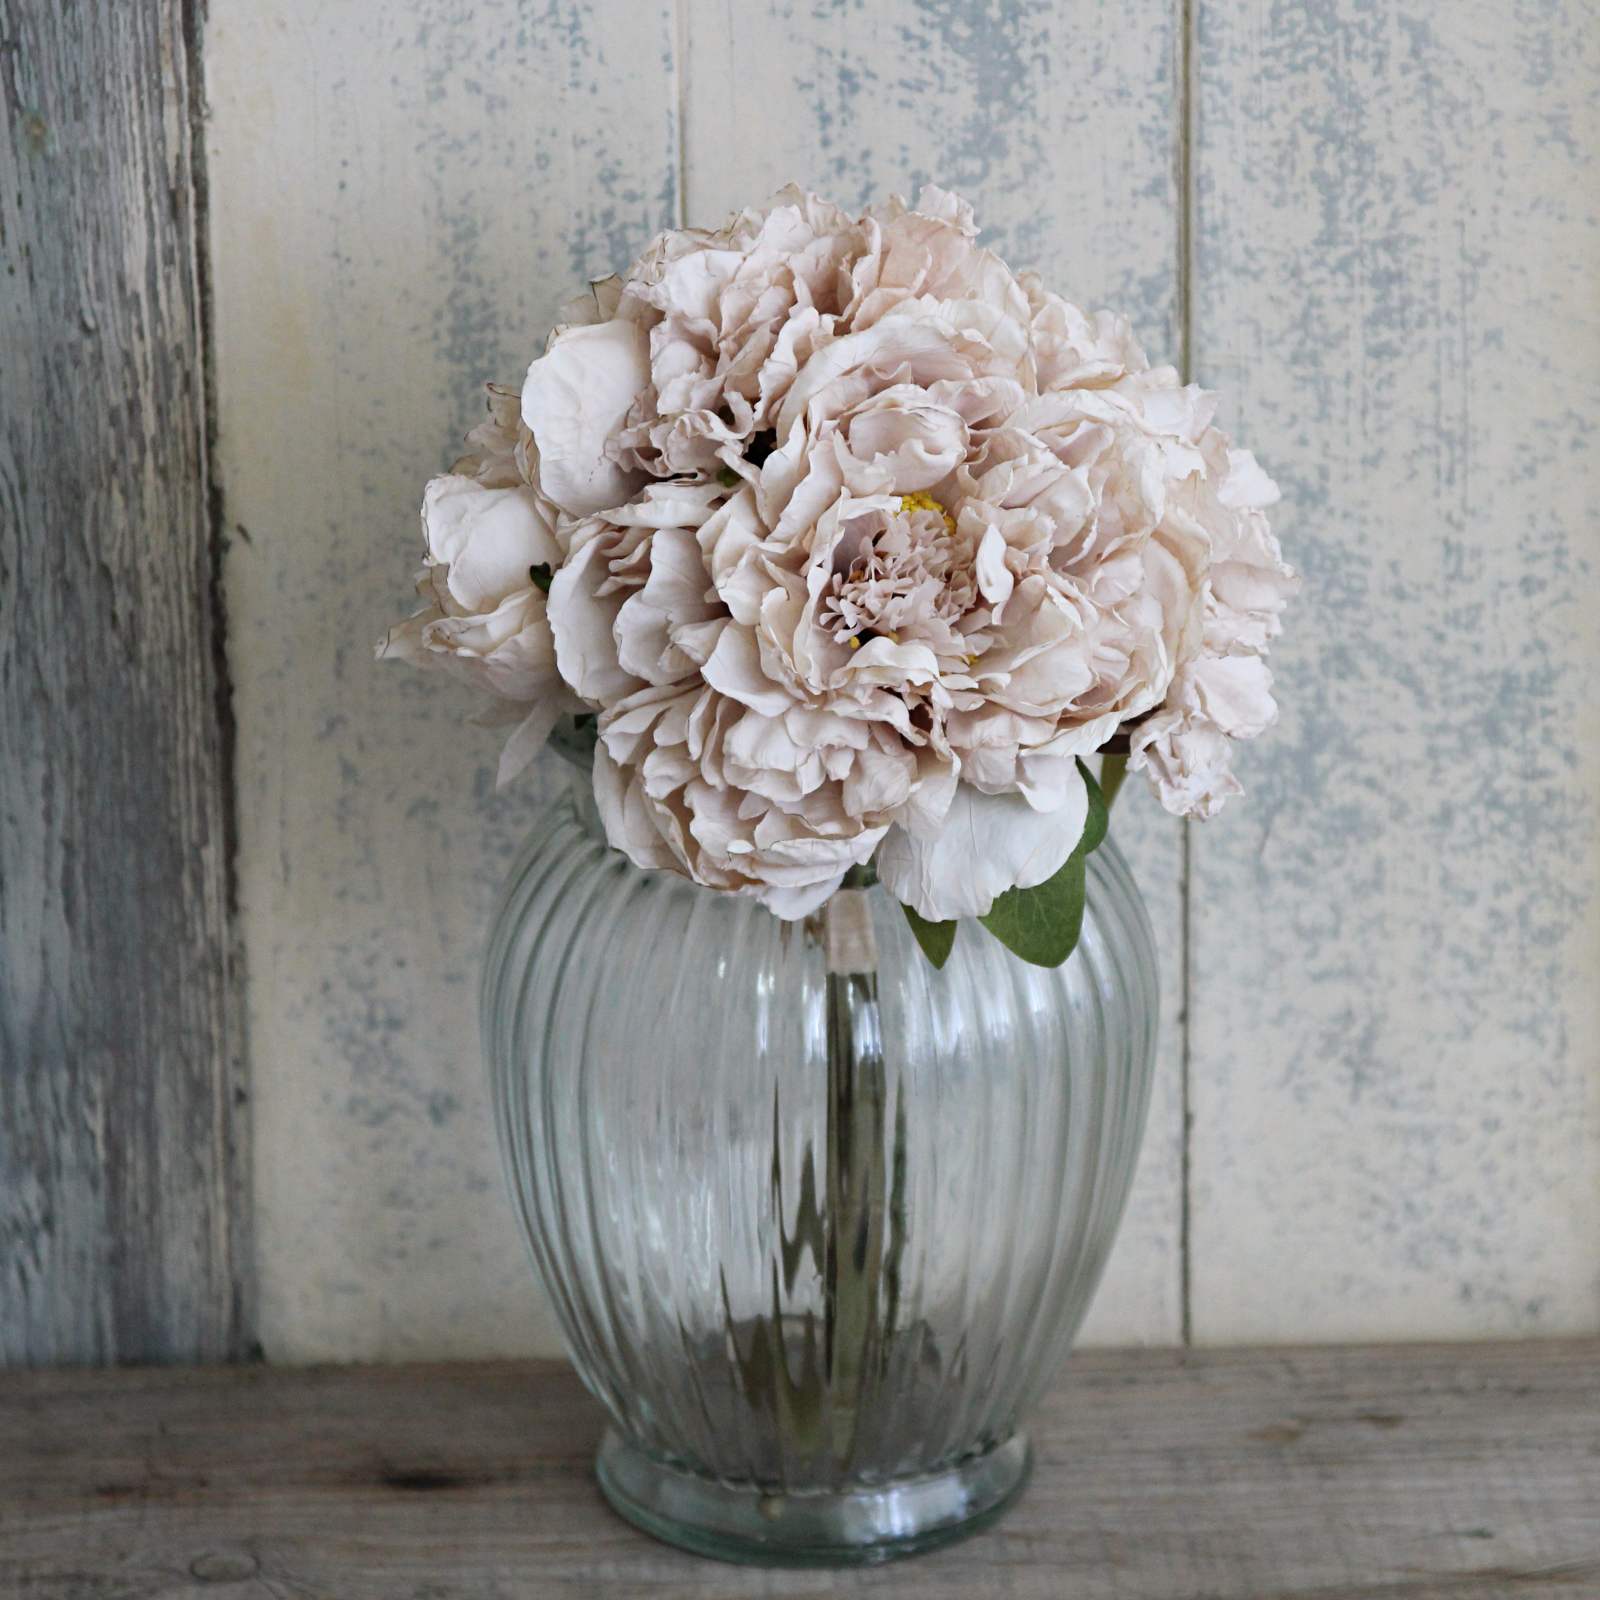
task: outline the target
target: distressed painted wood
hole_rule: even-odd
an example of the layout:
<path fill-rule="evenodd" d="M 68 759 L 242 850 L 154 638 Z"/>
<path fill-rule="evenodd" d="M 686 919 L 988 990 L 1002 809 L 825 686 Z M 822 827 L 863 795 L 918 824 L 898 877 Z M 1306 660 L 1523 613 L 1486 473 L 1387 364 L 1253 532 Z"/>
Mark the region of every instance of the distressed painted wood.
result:
<path fill-rule="evenodd" d="M 1595 428 L 1600 409 L 1600 226 L 1596 218 L 1600 29 L 1582 0 L 1245 7 L 1199 0 L 1196 48 L 1196 375 L 1230 395 L 1229 415 L 1286 488 L 1278 526 L 1307 583 L 1278 660 L 1284 724 L 1241 764 L 1248 800 L 1195 834 L 1193 882 L 1194 1326 L 1211 1341 L 1590 1331 L 1600 1328 L 1600 857 L 1595 825 L 1600 781 L 1600 559 Z"/>
<path fill-rule="evenodd" d="M 0 1364 L 222 1359 L 240 1353 L 249 1335 L 239 1186 L 246 1162 L 229 916 L 229 719 L 213 591 L 195 233 L 191 6 L 171 0 L 112 7 L 0 3 L 0 737 Z"/>
<path fill-rule="evenodd" d="M 553 775 L 496 797 L 491 786 L 496 737 L 461 726 L 473 702 L 459 689 L 369 661 L 370 641 L 405 602 L 420 483 L 449 459 L 484 377 L 516 380 L 561 298 L 586 275 L 623 264 L 681 209 L 698 221 L 765 194 L 792 171 L 853 202 L 939 170 L 987 205 L 1006 249 L 1087 295 L 1131 306 L 1158 351 L 1175 347 L 1173 36 L 1165 6 L 1150 5 L 1153 32 L 1129 36 L 1113 7 L 1026 8 L 994 30 L 899 5 L 840 19 L 819 10 L 818 36 L 849 31 L 857 60 L 893 77 L 899 142 L 880 109 L 854 125 L 817 86 L 810 102 L 771 50 L 784 19 L 742 6 L 723 19 L 686 9 L 681 49 L 670 5 L 591 4 L 556 19 L 505 3 L 476 7 L 212 1 L 208 43 L 223 487 L 232 546 L 227 570 L 241 732 L 242 884 L 256 1080 L 262 1337 L 269 1356 L 287 1360 L 506 1354 L 557 1348 L 503 1201 L 478 1064 L 474 1006 L 479 953 L 495 890 Z M 1097 1336 L 1168 1340 L 1177 1332 L 1175 1051 L 1171 1031 L 1147 1166 Z M 1081 81 L 1114 125 L 1090 138 L 1088 110 L 1063 104 L 1057 122 L 1015 134 L 1009 155 L 986 166 L 996 95 L 1039 93 L 1068 57 L 1071 21 L 1080 24 Z M 1176 964 L 1176 843 L 1130 810 L 1129 823 L 1171 967 Z M 1043 162 L 1079 227 L 1029 215 L 1019 189 L 1029 164 Z M 795 154 L 830 140 L 879 145 L 873 165 L 801 164 Z M 777 148 L 771 167 L 729 165 L 733 145 Z M 987 65 L 977 77 L 950 54 L 982 35 Z M 939 135 L 920 174 L 896 154 Z M 739 134 L 706 120 L 718 105 L 747 120 Z"/>
<path fill-rule="evenodd" d="M 104 1593 L 139 1600 L 208 1596 L 337 1595 L 342 1600 L 460 1600 L 520 1596 L 677 1600 L 854 1595 L 944 1600 L 1003 1594 L 1015 1600 L 1357 1600 L 1571 1600 L 1600 1591 L 1600 1529 L 1594 1516 L 1595 1440 L 1600 1434 L 1600 1346 L 1585 1344 L 1195 1353 L 1122 1352 L 1080 1356 L 1043 1409 L 1034 1432 L 1038 1457 L 1032 1484 L 996 1529 L 951 1549 L 870 1573 L 756 1571 L 701 1561 L 652 1542 L 607 1512 L 593 1483 L 591 1462 L 602 1418 L 569 1371 L 558 1364 L 359 1369 L 23 1374 L 0 1381 L 0 1588 L 21 1600 Z"/>
<path fill-rule="evenodd" d="M 972 201 L 986 239 L 1017 268 L 1035 268 L 1052 287 L 1089 306 L 1109 305 L 1129 315 L 1155 361 L 1176 361 L 1179 351 L 1179 7 L 1171 0 L 966 0 L 930 6 L 922 0 L 762 0 L 730 6 L 721 0 L 684 0 L 683 123 L 686 221 L 707 225 L 794 180 L 847 206 L 863 206 L 935 181 Z M 1131 788 L 1115 815 L 1117 831 L 1149 906 L 1159 945 L 1165 1011 L 1148 1135 L 1129 1211 L 1083 1336 L 1087 1342 L 1176 1342 L 1181 1330 L 1181 843 L 1178 827 Z"/>
<path fill-rule="evenodd" d="M 484 380 L 518 381 L 562 300 L 588 277 L 634 255 L 677 212 L 670 4 L 607 0 L 551 10 L 494 0 L 466 7 L 442 0 L 211 0 L 207 44 L 222 486 L 231 545 L 227 575 L 240 729 L 241 882 L 256 1101 L 261 1336 L 269 1359 L 472 1357 L 557 1347 L 502 1189 L 477 1044 L 476 989 L 482 943 L 499 884 L 549 789 L 550 773 L 496 796 L 497 734 L 463 725 L 479 703 L 467 690 L 371 659 L 374 641 L 412 602 L 405 574 L 421 553 L 420 485 L 457 455 L 460 435 L 480 418 Z"/>
<path fill-rule="evenodd" d="M 1183 1150 L 1183 901 L 1178 837 L 1132 785 L 1116 818 L 1156 917 L 1168 1003 L 1161 1083 L 1139 1189 L 1088 1338 L 1165 1341 L 1183 1329 L 1184 1234 L 1200 1339 L 1552 1332 L 1600 1328 L 1600 869 L 1593 465 L 1583 443 L 1596 410 L 1595 33 L 1579 0 L 1529 0 L 1518 7 L 1276 7 L 1026 0 L 591 3 L 532 15 L 519 5 L 213 0 L 208 47 L 223 479 L 241 726 L 242 901 L 250 953 L 265 1346 L 280 1359 L 506 1354 L 555 1348 L 500 1194 L 477 1063 L 472 988 L 494 889 L 552 776 L 493 795 L 494 736 L 460 726 L 471 702 L 452 686 L 369 663 L 368 645 L 399 605 L 419 483 L 450 456 L 482 377 L 515 377 L 571 283 L 627 260 L 663 221 L 706 221 L 794 176 L 852 203 L 935 176 L 970 194 L 1004 253 L 1083 299 L 1128 308 L 1158 359 L 1192 346 L 1197 375 L 1230 395 L 1229 417 L 1286 484 L 1280 527 L 1308 582 L 1279 658 L 1285 724 L 1241 761 L 1250 797 L 1191 837 L 1192 1145 Z M 1179 15 L 1192 18 L 1193 245 L 1184 289 Z"/>

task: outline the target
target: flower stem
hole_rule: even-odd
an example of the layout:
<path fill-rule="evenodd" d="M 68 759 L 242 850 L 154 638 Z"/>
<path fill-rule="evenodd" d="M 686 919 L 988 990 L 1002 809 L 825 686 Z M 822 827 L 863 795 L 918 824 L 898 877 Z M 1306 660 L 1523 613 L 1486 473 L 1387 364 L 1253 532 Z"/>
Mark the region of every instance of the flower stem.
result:
<path fill-rule="evenodd" d="M 1107 752 L 1103 755 L 1099 781 L 1107 810 L 1111 808 L 1126 776 L 1128 757 L 1126 753 Z"/>
<path fill-rule="evenodd" d="M 879 1291 L 885 1272 L 885 1224 L 890 1185 L 886 1161 L 887 1083 L 879 1014 L 877 960 L 869 895 L 861 889 L 841 889 L 829 900 L 824 913 L 827 962 L 826 1222 L 824 1252 L 824 1363 L 835 1462 L 843 1469 L 853 1456 L 862 1409 L 884 1336 Z"/>

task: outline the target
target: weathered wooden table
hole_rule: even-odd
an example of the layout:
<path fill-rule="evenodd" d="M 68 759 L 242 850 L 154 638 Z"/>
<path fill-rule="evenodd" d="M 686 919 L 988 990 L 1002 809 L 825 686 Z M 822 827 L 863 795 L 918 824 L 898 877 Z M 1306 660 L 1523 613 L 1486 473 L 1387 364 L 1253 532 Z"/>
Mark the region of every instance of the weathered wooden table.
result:
<path fill-rule="evenodd" d="M 1600 1595 L 1600 1342 L 1513 1345 L 1080 1354 L 1036 1420 L 1037 1469 L 1031 1489 L 997 1529 L 942 1552 L 863 1573 L 753 1571 L 696 1560 L 636 1534 L 604 1508 L 589 1469 L 601 1415 L 561 1363 L 373 1369 L 38 1372 L 0 1378 L 0 1596 L 135 1600 L 175 1597 L 356 1600 L 865 1595 L 950 1600 L 996 1595 L 1022 1600 L 1459 1600 L 1596 1600 Z"/>

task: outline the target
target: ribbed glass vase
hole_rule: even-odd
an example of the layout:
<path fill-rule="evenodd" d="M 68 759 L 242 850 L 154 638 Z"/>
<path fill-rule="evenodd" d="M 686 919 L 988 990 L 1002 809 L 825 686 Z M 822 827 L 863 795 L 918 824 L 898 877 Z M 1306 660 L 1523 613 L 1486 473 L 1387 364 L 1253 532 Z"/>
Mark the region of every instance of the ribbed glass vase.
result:
<path fill-rule="evenodd" d="M 665 1539 L 717 1557 L 786 1564 L 870 1562 L 939 1544 L 991 1520 L 1026 1480 L 1030 1454 L 1020 1425 L 1065 1356 L 1105 1264 L 1135 1167 L 1148 1101 L 1158 1000 L 1150 923 L 1125 862 L 1110 839 L 1090 859 L 1087 907 L 1079 949 L 1060 970 L 1026 966 L 975 924 L 964 925 L 942 972 L 924 959 L 897 904 L 882 888 L 843 889 L 807 923 L 785 924 L 752 901 L 635 868 L 605 844 L 584 772 L 577 772 L 514 868 L 491 936 L 483 993 L 484 1034 L 510 1191 L 579 1374 L 611 1415 L 597 1466 L 604 1493 L 624 1516 Z"/>

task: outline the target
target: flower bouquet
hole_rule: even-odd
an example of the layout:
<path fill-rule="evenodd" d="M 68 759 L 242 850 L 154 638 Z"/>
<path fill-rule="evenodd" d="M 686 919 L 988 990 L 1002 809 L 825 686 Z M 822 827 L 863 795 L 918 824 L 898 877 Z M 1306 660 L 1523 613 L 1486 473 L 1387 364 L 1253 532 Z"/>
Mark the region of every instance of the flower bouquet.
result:
<path fill-rule="evenodd" d="M 1027 1457 L 1015 1429 L 1087 1305 L 1130 1178 L 1148 1082 L 1155 998 L 1148 925 L 1105 822 L 1124 769 L 1143 773 L 1169 812 L 1208 817 L 1238 788 L 1230 752 L 1275 720 L 1266 652 L 1295 584 L 1266 521 L 1275 485 L 1213 425 L 1214 396 L 1147 361 L 1123 317 L 1085 313 L 979 244 L 969 207 L 938 188 L 854 216 L 793 187 L 714 230 L 664 231 L 625 275 L 599 281 L 567 309 L 519 390 L 495 387 L 466 454 L 424 491 L 421 609 L 390 631 L 379 653 L 448 671 L 491 692 L 508 782 L 551 737 L 577 765 L 576 789 L 515 870 L 491 945 L 483 1016 L 512 1188 L 580 1370 L 613 1414 L 601 1480 L 626 1515 L 696 1549 L 759 1559 L 868 1560 L 937 1542 L 992 1515 L 1021 1481 Z M 969 1219 L 1002 1179 L 1015 1195 L 988 1260 Z M 623 963 L 642 998 L 613 1006 L 599 976 Z"/>

